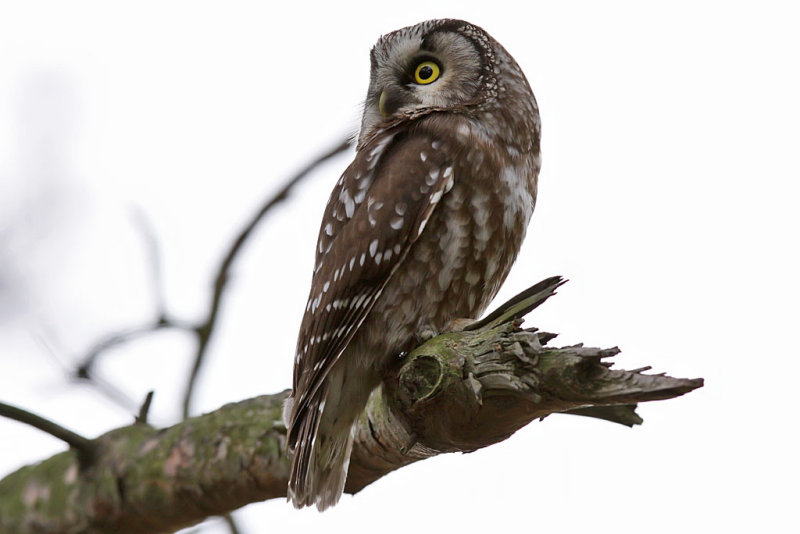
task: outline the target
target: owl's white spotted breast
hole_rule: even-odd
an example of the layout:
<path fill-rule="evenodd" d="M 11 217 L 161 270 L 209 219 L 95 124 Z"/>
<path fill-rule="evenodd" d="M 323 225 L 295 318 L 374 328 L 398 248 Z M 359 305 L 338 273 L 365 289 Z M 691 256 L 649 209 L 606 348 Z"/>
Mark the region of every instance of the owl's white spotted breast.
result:
<path fill-rule="evenodd" d="M 348 350 L 365 367 L 385 365 L 385 359 L 411 348 L 422 339 L 443 331 L 453 319 L 477 317 L 485 310 L 508 273 L 523 239 L 534 207 L 535 175 L 530 161 L 526 157 L 515 158 L 510 156 L 497 160 L 496 141 L 490 132 L 474 129 L 467 119 L 459 119 L 461 124 L 453 128 L 453 118 L 427 117 L 416 131 L 431 132 L 438 136 L 455 131 L 469 131 L 469 135 L 453 136 L 443 144 L 453 158 L 454 185 L 441 199 L 418 239 L 393 274 Z M 384 354 L 384 361 L 376 361 L 377 354 Z"/>

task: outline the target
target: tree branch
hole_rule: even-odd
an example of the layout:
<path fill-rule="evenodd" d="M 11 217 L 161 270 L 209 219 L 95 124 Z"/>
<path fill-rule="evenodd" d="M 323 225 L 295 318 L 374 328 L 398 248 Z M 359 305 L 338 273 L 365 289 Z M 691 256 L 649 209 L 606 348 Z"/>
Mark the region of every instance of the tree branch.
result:
<path fill-rule="evenodd" d="M 552 349 L 545 344 L 554 335 L 519 328 L 519 309 L 530 310 L 554 293 L 560 278 L 545 281 L 500 308 L 515 308 L 506 322 L 484 321 L 477 328 L 443 334 L 423 344 L 401 362 L 374 393 L 358 422 L 345 492 L 355 493 L 393 470 L 440 453 L 475 450 L 503 440 L 528 423 L 554 413 L 578 413 L 634 425 L 642 422 L 631 406 L 638 402 L 676 397 L 704 385 L 702 379 L 682 379 L 611 369 L 606 360 L 619 351 L 575 346 Z M 141 423 L 119 428 L 91 441 L 98 455 L 90 465 L 80 464 L 72 451 L 61 453 L 37 465 L 25 467 L 0 480 L 0 532 L 30 533 L 37 532 L 147 533 L 170 532 L 257 501 L 285 497 L 290 463 L 285 451 L 285 428 L 280 417 L 286 391 L 223 406 L 218 410 L 162 430 Z"/>

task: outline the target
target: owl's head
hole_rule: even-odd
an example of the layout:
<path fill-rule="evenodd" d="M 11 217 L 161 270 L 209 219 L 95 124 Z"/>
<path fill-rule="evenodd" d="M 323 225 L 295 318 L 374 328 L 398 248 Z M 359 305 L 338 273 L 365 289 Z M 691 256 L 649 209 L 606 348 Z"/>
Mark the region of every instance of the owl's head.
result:
<path fill-rule="evenodd" d="M 371 70 L 370 83 L 365 104 L 361 132 L 362 137 L 380 127 L 399 119 L 416 117 L 434 111 L 451 111 L 479 105 L 496 93 L 495 45 L 499 46 L 491 37 L 478 27 L 461 20 L 444 19 L 427 21 L 395 31 L 381 37 L 371 51 Z"/>

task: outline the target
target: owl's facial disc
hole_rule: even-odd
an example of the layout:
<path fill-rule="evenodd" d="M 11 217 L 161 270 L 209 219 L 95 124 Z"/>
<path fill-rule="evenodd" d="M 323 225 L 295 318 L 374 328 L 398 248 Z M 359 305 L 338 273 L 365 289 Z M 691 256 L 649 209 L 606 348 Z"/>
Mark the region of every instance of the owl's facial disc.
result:
<path fill-rule="evenodd" d="M 483 74 L 488 60 L 478 42 L 473 38 L 461 33 L 460 29 L 465 23 L 458 21 L 432 21 L 427 23 L 397 31 L 382 37 L 373 49 L 371 55 L 371 77 L 362 122 L 362 132 L 369 132 L 382 125 L 404 117 L 418 117 L 429 112 L 463 109 L 479 101 Z"/>

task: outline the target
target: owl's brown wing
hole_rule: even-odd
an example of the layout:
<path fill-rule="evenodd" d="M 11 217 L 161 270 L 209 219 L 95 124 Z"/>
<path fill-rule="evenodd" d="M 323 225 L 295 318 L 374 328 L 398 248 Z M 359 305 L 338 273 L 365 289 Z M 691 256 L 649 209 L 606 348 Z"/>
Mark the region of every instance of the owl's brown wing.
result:
<path fill-rule="evenodd" d="M 367 193 L 375 178 L 375 169 L 383 152 L 392 141 L 396 134 L 388 132 L 371 144 L 368 151 L 363 149 L 356 153 L 355 159 L 338 180 L 332 191 L 324 212 L 322 222 L 319 233 L 315 258 L 315 274 L 320 269 L 322 261 L 327 253 L 331 249 L 333 242 L 344 226 L 353 218 L 355 211 L 364 201 Z"/>
<path fill-rule="evenodd" d="M 359 150 L 354 161 L 346 170 L 331 197 L 321 226 L 317 260 L 310 293 L 298 340 L 293 385 L 294 406 L 291 421 L 292 428 L 306 410 L 308 402 L 367 316 L 388 281 L 421 233 L 441 198 L 453 185 L 453 163 L 443 142 L 428 135 L 395 134 L 379 137 Z"/>

